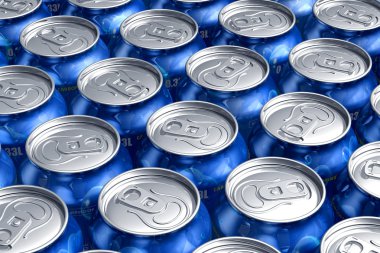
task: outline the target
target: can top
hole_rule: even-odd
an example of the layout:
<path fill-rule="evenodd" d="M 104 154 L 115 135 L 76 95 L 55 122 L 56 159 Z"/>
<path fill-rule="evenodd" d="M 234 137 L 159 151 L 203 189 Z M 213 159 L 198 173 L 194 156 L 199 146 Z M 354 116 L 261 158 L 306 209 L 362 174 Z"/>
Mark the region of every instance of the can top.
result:
<path fill-rule="evenodd" d="M 337 224 L 328 230 L 322 239 L 320 251 L 322 253 L 333 253 L 354 252 L 371 253 L 375 253 L 380 251 L 380 218 L 374 217 L 365 216 L 363 217 L 358 217 L 345 220 Z"/>
<path fill-rule="evenodd" d="M 380 2 L 373 0 L 319 0 L 314 4 L 313 11 L 315 16 L 322 22 L 334 28 L 350 31 L 366 31 L 378 28 L 380 27 Z"/>
<path fill-rule="evenodd" d="M 371 95 L 371 104 L 374 111 L 379 115 L 380 115 L 380 85 L 378 86 L 374 89 L 374 90 Z"/>
<path fill-rule="evenodd" d="M 196 249 L 193 253 L 231 253 L 235 252 L 250 253 L 280 253 L 276 249 L 263 242 L 249 238 L 245 237 L 225 237 L 223 238 L 215 239 L 203 245 Z"/>
<path fill-rule="evenodd" d="M 139 12 L 127 18 L 121 25 L 120 29 L 123 39 L 127 42 L 137 47 L 154 50 L 161 50 L 177 48 L 189 43 L 198 35 L 198 24 L 188 15 L 177 11 L 164 9 L 158 9 L 156 10 L 148 10 Z"/>
<path fill-rule="evenodd" d="M 107 9 L 119 7 L 128 3 L 132 1 L 130 0 L 70 0 L 68 1 L 74 5 L 84 8 L 91 9 Z"/>
<path fill-rule="evenodd" d="M 78 89 L 82 95 L 95 102 L 107 105 L 118 106 L 135 104 L 147 100 L 152 97 L 162 88 L 163 82 L 163 78 L 161 72 L 151 64 L 142 60 L 131 58 L 110 58 L 93 64 L 82 71 L 78 79 Z"/>
<path fill-rule="evenodd" d="M 298 92 L 293 93 L 289 93 L 278 96 L 269 101 L 263 108 L 260 115 L 261 123 L 266 131 L 275 137 L 285 142 L 302 146 L 318 146 L 332 143 L 344 137 L 351 127 L 351 120 L 349 112 L 338 102 L 328 97 L 316 93 Z"/>
<path fill-rule="evenodd" d="M 100 212 L 104 220 L 111 226 L 126 233 L 145 236 L 153 236 L 166 234 L 177 230 L 187 225 L 194 217 L 197 213 L 200 205 L 200 197 L 197 188 L 185 177 L 177 173 L 170 170 L 158 168 L 143 168 L 129 171 L 118 176 L 113 179 L 105 185 L 100 194 L 98 203 Z"/>
<path fill-rule="evenodd" d="M 229 4 L 223 8 L 219 14 L 219 23 L 227 30 L 238 35 L 251 38 L 266 38 L 278 36 L 284 34 L 294 27 L 296 19 L 293 13 L 285 6 L 276 2 L 264 0 L 241 0 Z"/>
<path fill-rule="evenodd" d="M 256 87 L 264 81 L 265 81 L 269 74 L 269 66 L 266 60 L 259 54 L 249 49 L 235 46 L 214 46 L 202 50 L 194 54 L 188 61 L 186 67 L 187 74 L 192 80 L 194 82 L 208 89 L 227 92 L 232 91 L 241 91 Z"/>
<path fill-rule="evenodd" d="M 0 20 L 6 20 L 15 18 L 19 18 L 29 14 L 33 12 L 41 6 L 42 2 L 42 0 L 2 0 L 4 1 L 0 1 Z"/>
<path fill-rule="evenodd" d="M 75 173 L 84 172 L 98 168 L 107 163 L 117 154 L 120 146 L 120 137 L 116 130 L 108 123 L 98 118 L 87 116 L 66 116 L 51 120 L 41 125 L 34 130 L 28 138 L 26 144 L 26 152 L 30 160 L 38 166 L 47 170 L 60 173 Z"/>
<path fill-rule="evenodd" d="M 39 56 L 50 57 L 54 57 L 56 58 L 77 55 L 93 47 L 97 42 L 99 38 L 99 30 L 94 24 L 87 20 L 79 17 L 69 16 L 55 16 L 42 19 L 34 22 L 25 27 L 20 36 L 20 44 L 28 51 Z"/>
<path fill-rule="evenodd" d="M 48 74 L 41 70 L 33 67 L 25 66 L 11 65 L 11 66 L 0 67 L 0 115 L 6 115 L 17 114 L 30 111 L 40 106 L 49 100 L 54 92 L 55 87 L 53 79 Z"/>
<path fill-rule="evenodd" d="M 357 186 L 366 192 L 377 198 L 380 198 L 380 192 L 378 186 L 380 182 L 380 142 L 373 142 L 368 144 L 361 147 L 354 152 L 350 158 L 349 162 L 348 167 L 349 174 L 351 178 Z"/>
<path fill-rule="evenodd" d="M 289 61 L 294 70 L 300 74 L 310 79 L 317 81 L 328 83 L 342 83 L 356 81 L 368 74 L 372 66 L 372 61 L 367 52 L 360 47 L 352 43 L 337 39 L 329 39 L 323 38 L 321 39 L 314 39 L 303 42 L 294 47 L 289 55 Z"/>
<path fill-rule="evenodd" d="M 319 210 L 325 200 L 326 190 L 323 182 L 319 175 L 310 168 L 303 164 L 293 160 L 276 157 L 265 157 L 251 160 L 242 164 L 231 172 L 226 182 L 226 195 L 230 203 L 238 210 L 245 215 L 251 218 L 267 222 L 278 223 L 286 223 L 298 221 L 306 218 L 312 215 Z"/>
<path fill-rule="evenodd" d="M 68 210 L 65 204 L 57 195 L 50 191 L 39 187 L 22 185 L 18 185 L 0 189 L 0 211 L 1 215 L 0 222 L 1 239 L 0 246 L 2 252 L 13 253 L 29 253 L 38 252 L 53 244 L 59 238 L 66 228 L 68 221 Z"/>
<path fill-rule="evenodd" d="M 155 112 L 150 118 L 147 125 L 147 135 L 153 144 L 167 152 L 183 156 L 202 156 L 216 153 L 228 147 L 236 138 L 238 131 L 238 125 L 235 118 L 226 110 L 214 104 L 197 101 L 185 101 L 173 103 L 162 108 Z"/>

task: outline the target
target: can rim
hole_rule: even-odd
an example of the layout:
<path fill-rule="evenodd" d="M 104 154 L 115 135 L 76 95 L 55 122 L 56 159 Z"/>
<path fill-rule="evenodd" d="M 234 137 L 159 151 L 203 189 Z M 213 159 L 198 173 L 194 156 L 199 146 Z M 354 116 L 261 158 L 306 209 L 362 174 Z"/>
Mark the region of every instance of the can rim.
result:
<path fill-rule="evenodd" d="M 221 45 L 219 46 L 214 46 L 205 48 L 199 51 L 194 54 L 187 60 L 186 65 L 186 72 L 187 76 L 191 79 L 191 81 L 200 86 L 206 89 L 226 93 L 235 92 L 239 92 L 248 90 L 253 89 L 264 83 L 268 78 L 270 70 L 269 64 L 267 60 L 261 55 L 255 51 L 251 50 L 251 49 L 239 46 L 225 45 Z M 207 56 L 209 52 L 214 49 L 218 50 L 225 49 L 233 49 L 241 51 L 243 53 L 245 53 L 259 62 L 265 66 L 265 74 L 261 81 L 249 87 L 232 90 L 223 90 L 222 88 L 212 87 L 206 87 L 201 84 L 197 82 L 191 74 L 191 70 L 190 65 L 200 57 Z"/>
<path fill-rule="evenodd" d="M 269 0 L 240 0 L 231 3 L 225 6 L 219 13 L 218 20 L 221 27 L 231 33 L 237 36 L 250 39 L 255 38 L 263 39 L 270 38 L 274 38 L 285 34 L 295 27 L 296 21 L 296 17 L 294 13 L 286 6 L 280 3 L 271 1 Z M 225 26 L 223 23 L 223 14 L 228 11 L 227 8 L 231 8 L 231 6 L 234 7 L 235 5 L 239 5 L 239 3 L 256 3 L 271 4 L 274 6 L 276 5 L 289 15 L 292 19 L 292 22 L 288 29 L 280 33 L 275 35 L 261 36 L 250 36 L 242 35 L 238 34 Z"/>
<path fill-rule="evenodd" d="M 79 93 L 88 100 L 93 101 L 99 104 L 110 106 L 128 106 L 138 104 L 147 101 L 151 99 L 160 92 L 163 86 L 163 76 L 161 72 L 157 67 L 147 61 L 135 58 L 127 57 L 115 57 L 111 58 L 108 58 L 94 63 L 90 65 L 81 71 L 77 79 L 77 85 Z M 131 65 L 138 66 L 149 70 L 155 74 L 157 74 L 158 79 L 159 83 L 157 89 L 151 94 L 140 101 L 134 101 L 130 103 L 107 103 L 103 102 L 95 101 L 87 96 L 86 95 L 83 90 L 84 86 L 83 79 L 89 74 L 93 71 L 106 67 L 112 66 L 114 64 L 118 64 L 126 66 Z M 105 67 L 104 64 L 108 64 Z"/>
<path fill-rule="evenodd" d="M 326 188 L 324 183 L 321 177 L 312 169 L 308 166 L 298 161 L 286 158 L 273 156 L 267 157 L 262 157 L 249 160 L 239 165 L 231 172 L 226 180 L 225 187 L 225 194 L 227 198 L 228 203 L 235 209 L 240 213 L 249 218 L 264 222 L 268 222 L 276 224 L 280 224 L 296 222 L 307 219 L 317 213 L 321 208 L 324 204 L 326 200 Z M 277 220 L 265 219 L 258 217 L 247 215 L 244 210 L 237 205 L 231 200 L 229 192 L 229 184 L 232 180 L 234 176 L 250 167 L 249 165 L 253 162 L 268 161 L 272 161 L 274 160 L 278 162 L 282 162 L 299 166 L 301 168 L 306 169 L 301 171 L 299 168 L 291 167 L 300 171 L 304 174 L 310 177 L 310 181 L 311 179 L 321 191 L 321 198 L 319 204 L 315 207 L 313 211 L 307 214 L 301 216 L 297 218 L 280 221 Z"/>
<path fill-rule="evenodd" d="M 181 174 L 172 170 L 156 167 L 145 167 L 143 168 L 136 168 L 132 170 L 120 174 L 113 178 L 105 184 L 100 193 L 98 199 L 98 209 L 101 216 L 103 220 L 108 226 L 124 233 L 140 236 L 148 236 L 146 237 L 165 235 L 179 230 L 183 228 L 193 221 L 195 217 L 198 213 L 200 208 L 201 202 L 200 195 L 198 190 L 194 183 L 189 179 Z M 120 183 L 125 179 L 129 179 L 132 177 L 139 177 L 138 172 L 154 172 L 154 176 L 162 176 L 169 177 L 182 183 L 190 190 L 195 194 L 194 198 L 196 205 L 191 216 L 180 226 L 166 231 L 162 233 L 156 234 L 141 233 L 129 231 L 124 229 L 121 229 L 112 224 L 112 221 L 106 216 L 105 211 L 103 206 L 104 202 L 103 199 L 109 191 Z"/>
<path fill-rule="evenodd" d="M 380 93 L 380 85 L 379 85 L 372 91 L 370 101 L 372 109 L 377 115 L 380 115 L 380 109 L 379 111 L 376 107 L 376 103 L 380 101 L 380 94 L 378 95 L 375 94 Z"/>
<path fill-rule="evenodd" d="M 30 53 L 41 57 L 52 58 L 62 58 L 80 55 L 81 54 L 92 49 L 96 45 L 100 39 L 100 33 L 98 27 L 90 21 L 81 17 L 64 15 L 57 16 L 52 16 L 37 20 L 29 24 L 21 31 L 19 40 L 21 45 L 23 49 Z M 45 54 L 43 55 L 28 49 L 25 43 L 25 38 L 28 34 L 34 30 L 39 28 L 41 22 L 46 22 L 63 21 L 67 20 L 72 22 L 69 23 L 78 23 L 88 27 L 90 29 L 94 30 L 96 35 L 94 41 L 85 48 L 77 52 L 65 55 L 59 55 Z"/>
<path fill-rule="evenodd" d="M 19 18 L 21 18 L 30 14 L 34 12 L 41 7 L 42 3 L 42 0 L 37 0 L 38 3 L 37 4 L 33 9 L 20 15 L 8 18 L 1 18 L 0 16 L 0 21 L 5 20 L 11 20 Z"/>
<path fill-rule="evenodd" d="M 70 3 L 78 7 L 86 9 L 95 10 L 104 10 L 118 8 L 131 2 L 131 0 L 124 0 L 124 2 L 117 4 L 113 6 L 107 7 L 100 7 L 102 8 L 89 6 L 84 6 L 79 3 L 75 3 L 74 1 L 76 0 L 68 0 Z"/>

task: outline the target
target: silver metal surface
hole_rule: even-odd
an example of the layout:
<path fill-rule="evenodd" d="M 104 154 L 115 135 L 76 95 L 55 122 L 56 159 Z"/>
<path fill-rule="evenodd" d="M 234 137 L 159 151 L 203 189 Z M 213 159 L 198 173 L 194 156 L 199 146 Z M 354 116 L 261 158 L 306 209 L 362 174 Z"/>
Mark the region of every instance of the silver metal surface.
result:
<path fill-rule="evenodd" d="M 25 66 L 11 65 L 0 68 L 0 115 L 8 115 L 21 113 L 30 111 L 42 105 L 50 99 L 54 91 L 55 87 L 54 82 L 50 76 L 45 72 L 33 67 Z"/>
<path fill-rule="evenodd" d="M 0 20 L 5 20 L 22 17 L 31 13 L 38 9 L 41 5 L 42 4 L 42 0 L 0 0 Z"/>
<path fill-rule="evenodd" d="M 20 38 L 21 45 L 28 51 L 39 56 L 50 57 L 64 57 L 77 55 L 93 47 L 99 39 L 99 30 L 93 23 L 82 18 L 71 16 L 55 16 L 36 21 L 28 25 L 22 32 Z"/>
<path fill-rule="evenodd" d="M 198 34 L 198 25 L 189 15 L 176 11 L 164 9 L 159 9 L 157 10 L 148 10 L 137 13 L 131 16 L 124 21 L 121 26 L 120 29 L 121 34 L 126 42 L 141 48 L 156 50 L 161 50 L 177 48 L 191 42 Z"/>
<path fill-rule="evenodd" d="M 242 213 L 251 218 L 263 221 L 277 223 L 286 223 L 298 221 L 306 218 L 317 212 L 325 201 L 326 190 L 323 182 L 319 175 L 310 168 L 305 165 L 293 160 L 276 157 L 265 157 L 251 160 L 242 164 L 232 171 L 226 182 L 226 195 L 230 203 L 238 210 Z"/>
<path fill-rule="evenodd" d="M 42 168 L 48 170 L 61 173 L 75 173 L 84 172 L 98 168 L 110 161 L 116 155 L 119 150 L 120 144 L 120 137 L 117 131 L 108 123 L 98 118 L 87 116 L 66 116 L 51 120 L 43 124 L 34 130 L 27 140 L 26 145 L 26 152 L 29 158 L 33 163 Z"/>
<path fill-rule="evenodd" d="M 373 110 L 379 115 L 380 115 L 380 85 L 374 89 L 374 90 L 371 95 L 371 105 Z"/>
<path fill-rule="evenodd" d="M 188 61 L 186 67 L 187 74 L 192 80 L 194 82 L 208 89 L 227 92 L 230 91 L 241 91 L 256 87 L 266 80 L 269 74 L 269 66 L 266 60 L 259 54 L 249 49 L 235 46 L 216 46 L 204 49 L 193 55 Z"/>
<path fill-rule="evenodd" d="M 104 220 L 111 226 L 123 232 L 144 236 L 151 236 L 160 235 L 172 232 L 186 226 L 194 217 L 198 211 L 200 203 L 200 197 L 197 189 L 188 179 L 181 175 L 170 170 L 157 168 L 144 168 L 140 169 L 135 169 L 122 174 L 111 180 L 103 189 L 99 197 L 99 210 Z"/>
<path fill-rule="evenodd" d="M 213 154 L 227 148 L 235 139 L 238 132 L 238 126 L 235 118 L 226 110 L 216 105 L 206 102 L 190 101 L 179 102 L 168 105 L 155 112 L 150 118 L 147 125 L 147 135 L 154 145 L 167 152 L 174 154 L 186 156 L 201 156 Z"/>
<path fill-rule="evenodd" d="M 147 100 L 152 97 L 162 88 L 163 80 L 161 72 L 151 64 L 142 60 L 131 58 L 111 58 L 93 64 L 83 70 L 78 79 L 78 88 L 82 95 L 95 102 L 108 105 L 121 106 L 135 104 Z"/>
<path fill-rule="evenodd" d="M 339 103 L 328 97 L 314 93 L 298 92 L 294 93 L 289 93 L 278 96 L 269 101 L 263 108 L 261 112 L 261 123 L 265 130 L 275 137 L 283 141 L 302 146 L 318 146 L 332 143 L 344 137 L 351 127 L 351 119 L 347 110 Z"/>
<path fill-rule="evenodd" d="M 67 0 L 71 3 L 75 5 L 83 8 L 92 9 L 108 9 L 118 7 L 129 3 L 132 0 Z"/>

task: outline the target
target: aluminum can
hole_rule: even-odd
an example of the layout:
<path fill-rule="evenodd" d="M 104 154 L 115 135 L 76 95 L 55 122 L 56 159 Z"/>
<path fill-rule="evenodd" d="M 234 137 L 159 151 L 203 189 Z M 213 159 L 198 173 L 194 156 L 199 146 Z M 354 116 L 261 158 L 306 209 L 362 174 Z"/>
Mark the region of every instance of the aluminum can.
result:
<path fill-rule="evenodd" d="M 78 76 L 82 70 L 93 63 L 109 57 L 109 51 L 105 44 L 99 37 L 100 34 L 98 29 L 94 24 L 87 20 L 79 17 L 65 16 L 56 16 L 40 20 L 28 25 L 21 33 L 20 42 L 23 47 L 23 51 L 17 61 L 21 65 L 26 65 L 38 67 L 44 70 L 54 79 L 57 89 L 62 93 L 68 104 L 74 96 L 78 94 L 76 84 Z"/>
<path fill-rule="evenodd" d="M 48 8 L 48 9 L 51 14 L 51 15 L 56 16 L 60 14 L 61 12 L 62 6 L 69 0 L 43 0 L 43 1 Z"/>
<path fill-rule="evenodd" d="M 337 224 L 330 229 L 325 235 L 321 244 L 320 253 L 333 253 L 348 252 L 375 253 L 380 251 L 380 217 L 363 216 L 345 220 Z"/>
<path fill-rule="evenodd" d="M 35 128 L 49 120 L 62 116 L 67 115 L 67 109 L 65 101 L 59 92 L 55 90 L 55 84 L 51 77 L 45 72 L 33 67 L 12 65 L 0 68 L 0 144 L 17 165 L 26 158 L 25 147 L 25 143 L 29 135 Z"/>
<path fill-rule="evenodd" d="M 22 31 L 28 24 L 46 17 L 50 16 L 49 12 L 42 0 L 2 0 L 0 3 L 0 55 L 1 55 L 5 55 L 9 62 L 9 64 L 14 64 L 16 59 L 22 48 L 19 39 Z M 2 56 L 0 56 L 1 60 Z"/>
<path fill-rule="evenodd" d="M 0 67 L 3 66 L 4 66 L 8 65 L 8 61 L 6 56 L 1 52 L 0 53 Z"/>
<path fill-rule="evenodd" d="M 67 0 L 62 9 L 61 15 L 77 16 L 85 18 L 97 25 L 100 31 L 100 35 L 103 41 L 107 44 L 112 40 L 119 36 L 120 32 L 119 28 L 122 22 L 128 17 L 138 12 L 145 10 L 145 5 L 142 0 L 95 0 Z"/>
<path fill-rule="evenodd" d="M 271 76 L 277 81 L 288 64 L 288 56 L 293 47 L 302 42 L 301 34 L 295 25 L 296 21 L 296 17 L 286 6 L 272 1 L 260 0 L 240 0 L 232 3 L 223 8 L 219 15 L 220 30 L 212 43 L 214 45 L 236 45 L 246 47 L 256 51 L 263 56 L 268 61 L 271 68 Z"/>
<path fill-rule="evenodd" d="M 93 240 L 98 248 L 115 250 L 125 253 L 135 252 L 144 253 L 159 253 L 163 252 L 180 253 L 190 253 L 198 247 L 211 239 L 212 232 L 210 218 L 207 210 L 202 203 L 197 188 L 187 178 L 173 171 L 159 168 L 135 169 L 120 175 L 110 181 L 103 189 L 99 197 L 99 217 L 92 227 Z"/>
<path fill-rule="evenodd" d="M 252 50 L 235 46 L 216 46 L 204 49 L 193 55 L 187 63 L 186 67 L 187 77 L 182 80 L 179 85 L 176 92 L 176 100 L 180 101 L 189 100 L 198 100 L 211 102 L 226 108 L 234 115 L 239 125 L 239 131 L 247 141 L 249 135 L 253 128 L 260 124 L 259 119 L 261 109 L 269 100 L 277 95 L 277 87 L 273 80 L 269 75 L 269 66 L 266 60 L 261 56 Z"/>
<path fill-rule="evenodd" d="M 103 250 L 89 250 L 91 251 L 86 251 L 80 253 L 119 253 L 115 251 Z"/>
<path fill-rule="evenodd" d="M 172 102 L 169 92 L 163 84 L 163 78 L 161 72 L 153 65 L 145 61 L 132 58 L 111 58 L 91 65 L 82 72 L 78 79 L 78 87 L 80 94 L 73 101 L 71 107 L 71 113 L 80 115 L 83 114 L 99 117 L 107 121 L 115 127 L 121 136 L 121 142 L 127 148 L 134 159 L 142 140 L 146 137 L 146 125 L 150 116 L 156 111 L 162 107 Z"/>
<path fill-rule="evenodd" d="M 327 38 L 336 38 L 349 41 L 361 47 L 370 54 L 374 61 L 373 67 L 377 74 L 380 74 L 380 2 L 372 0 L 341 0 L 337 1 L 333 0 L 317 0 L 313 9 L 314 15 L 310 16 L 305 26 L 303 37 L 306 39 Z"/>
<path fill-rule="evenodd" d="M 2 252 L 13 253 L 28 252 L 51 253 L 63 252 L 68 253 L 76 253 L 82 250 L 83 244 L 82 233 L 75 219 L 69 214 L 66 206 L 62 199 L 52 192 L 39 187 L 24 185 L 17 185 L 0 189 L 0 211 L 1 215 L 0 222 L 0 231 L 2 236 L 0 242 Z"/>
<path fill-rule="evenodd" d="M 117 175 L 132 168 L 130 157 L 126 149 L 120 145 L 120 138 L 116 130 L 108 123 L 97 118 L 85 116 L 67 116 L 52 120 L 42 125 L 32 132 L 26 143 L 26 151 L 29 158 L 23 162 L 18 171 L 18 178 L 21 184 L 37 185 L 49 189 L 59 195 L 67 204 L 70 214 L 75 217 L 82 229 L 84 236 L 84 246 L 86 250 L 91 247 L 89 232 L 89 226 L 92 222 L 97 211 L 97 203 L 100 190 L 108 181 Z"/>
<path fill-rule="evenodd" d="M 233 170 L 226 181 L 225 194 L 210 213 L 216 233 L 219 237 L 230 236 L 242 236 L 260 240 L 274 247 L 282 253 L 317 253 L 324 234 L 334 222 L 334 214 L 329 201 L 326 198 L 326 191 L 322 179 L 310 168 L 303 164 L 293 160 L 276 157 L 266 157 L 247 161 Z"/>
<path fill-rule="evenodd" d="M 152 9 L 171 9 L 175 10 L 180 11 L 189 15 L 196 21 L 199 26 L 199 32 L 202 37 L 207 45 L 210 46 L 213 38 L 215 37 L 218 30 L 219 21 L 218 17 L 219 13 L 225 6 L 234 1 L 235 0 L 155 0 L 150 2 L 147 6 Z"/>
<path fill-rule="evenodd" d="M 207 243 L 197 249 L 192 253 L 217 253 L 224 252 L 228 253 L 235 252 L 244 252 L 251 253 L 249 252 L 262 253 L 280 253 L 279 251 L 265 243 L 250 238 L 244 237 L 223 237 L 225 238 L 216 239 Z"/>
<path fill-rule="evenodd" d="M 289 60 L 291 67 L 283 75 L 279 83 L 279 88 L 282 93 L 296 92 L 298 91 L 319 93 L 330 97 L 341 103 L 350 112 L 352 121 L 357 120 L 360 111 L 368 102 L 370 98 L 372 90 L 376 87 L 378 82 L 375 73 L 371 70 L 372 64 L 371 57 L 362 49 L 354 44 L 342 40 L 326 38 L 328 39 L 317 39 L 306 41 L 294 47 L 289 56 Z"/>
<path fill-rule="evenodd" d="M 378 184 L 380 180 L 380 142 L 373 142 L 361 147 L 354 152 L 349 161 L 348 168 L 342 172 L 338 178 L 336 185 L 336 190 L 332 204 L 339 220 L 361 216 L 373 216 L 380 217 L 380 194 L 378 190 Z"/>
<path fill-rule="evenodd" d="M 115 45 L 111 46 L 111 55 L 118 57 L 130 57 L 139 58 L 150 62 L 158 67 L 164 76 L 164 82 L 170 91 L 177 86 L 181 78 L 186 75 L 186 62 L 193 54 L 205 47 L 203 40 L 198 32 L 198 26 L 195 20 L 186 14 L 172 10 L 146 10 L 131 16 L 124 21 L 120 27 L 121 36 L 120 40 L 115 41 Z"/>
<path fill-rule="evenodd" d="M 7 186 L 13 185 L 16 181 L 16 169 L 13 162 L 7 154 L 2 148 L 0 145 L 0 172 L 1 176 L 0 181 L 0 189 Z"/>
<path fill-rule="evenodd" d="M 336 180 L 337 175 L 346 168 L 348 162 L 351 155 L 357 148 L 359 144 L 354 132 L 351 128 L 351 119 L 347 110 L 340 104 L 334 100 L 325 96 L 314 93 L 290 93 L 278 96 L 267 103 L 263 108 L 260 116 L 261 124 L 261 128 L 252 133 L 252 137 L 249 144 L 251 157 L 257 157 L 276 156 L 289 158 L 301 162 L 315 170 L 322 178 L 328 186 L 327 190 L 330 198 L 332 191 L 332 182 Z"/>
<path fill-rule="evenodd" d="M 229 174 L 235 167 L 248 159 L 248 152 L 246 144 L 243 138 L 238 131 L 238 125 L 235 118 L 226 110 L 216 105 L 207 102 L 191 101 L 184 101 L 171 104 L 162 108 L 153 114 L 149 120 L 147 126 L 147 134 L 148 138 L 143 141 L 142 146 L 137 153 L 138 165 L 142 167 L 159 167 L 171 169 L 182 174 L 194 182 L 199 189 L 201 198 L 208 208 L 212 208 L 218 200 L 218 196 L 223 195 L 225 181 Z"/>

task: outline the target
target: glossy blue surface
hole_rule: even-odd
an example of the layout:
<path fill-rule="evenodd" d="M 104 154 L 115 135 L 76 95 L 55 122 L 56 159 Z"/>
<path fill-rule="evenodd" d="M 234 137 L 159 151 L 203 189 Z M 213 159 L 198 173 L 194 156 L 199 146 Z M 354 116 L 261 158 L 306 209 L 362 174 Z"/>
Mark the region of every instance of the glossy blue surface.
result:
<path fill-rule="evenodd" d="M 8 64 L 8 60 L 6 56 L 0 51 L 0 67 L 3 66 L 9 65 Z"/>
<path fill-rule="evenodd" d="M 215 36 L 218 30 L 219 20 L 219 13 L 225 6 L 234 1 L 235 0 L 219 0 L 207 1 L 196 3 L 187 3 L 181 2 L 174 0 L 152 0 L 147 6 L 152 9 L 171 9 L 183 12 L 191 16 L 196 21 L 199 26 L 199 32 L 206 44 L 210 46 L 212 40 Z"/>
<path fill-rule="evenodd" d="M 364 106 L 359 115 L 359 119 L 355 122 L 354 127 L 355 130 L 360 142 L 363 144 L 369 143 L 371 142 L 380 141 L 380 117 L 373 108 L 370 102 L 365 106 Z"/>
<path fill-rule="evenodd" d="M 98 219 L 91 228 L 92 232 L 93 240 L 98 249 L 110 249 L 119 251 L 123 253 L 191 253 L 199 246 L 211 240 L 212 229 L 209 215 L 202 202 L 198 212 L 194 219 L 184 227 L 171 233 L 157 236 L 140 236 L 124 233 L 111 227 L 100 217 Z"/>
<path fill-rule="evenodd" d="M 263 106 L 271 99 L 277 95 L 277 89 L 275 84 L 271 77 L 268 77 L 264 82 L 253 88 L 248 90 L 236 92 L 224 92 L 207 89 L 197 84 L 187 77 L 181 81 L 176 91 L 176 101 L 197 100 L 210 102 L 221 106 L 225 108 L 233 114 L 238 122 L 239 126 L 239 131 L 247 142 L 249 135 L 258 124 L 260 124 L 260 113 Z"/>
<path fill-rule="evenodd" d="M 22 51 L 22 47 L 19 42 L 19 38 L 22 31 L 27 25 L 33 22 L 51 15 L 46 6 L 42 3 L 39 8 L 29 14 L 22 17 L 4 20 L 0 20 L 0 52 L 7 56 L 9 64 L 14 64 L 18 55 Z"/>
<path fill-rule="evenodd" d="M 283 253 L 319 253 L 319 246 L 324 234 L 334 223 L 334 212 L 327 200 L 315 214 L 303 220 L 289 223 L 269 223 L 253 219 L 239 212 L 231 206 L 225 196 L 219 202 L 220 204 L 216 206 L 210 214 L 214 225 L 215 232 L 218 237 L 231 236 L 241 236 L 253 238 L 267 243 L 275 247 Z"/>
<path fill-rule="evenodd" d="M 109 106 L 96 103 L 80 95 L 77 96 L 72 102 L 70 110 L 72 114 L 83 115 L 88 115 L 102 118 L 115 127 L 121 136 L 122 144 L 127 147 L 134 161 L 135 160 L 136 154 L 142 141 L 146 136 L 146 125 L 151 115 L 162 107 L 171 103 L 172 99 L 168 91 L 164 85 L 160 91 L 151 98 L 143 102 L 127 106 Z"/>
<path fill-rule="evenodd" d="M 288 58 L 289 54 L 293 47 L 302 42 L 301 33 L 295 25 L 291 30 L 284 34 L 279 36 L 264 39 L 260 38 L 245 38 L 232 33 L 222 28 L 218 33 L 218 34 L 212 42 L 212 45 L 235 45 L 244 47 L 249 48 L 257 52 L 263 56 L 268 62 L 271 68 L 271 74 L 275 81 L 279 79 L 283 71 L 288 63 Z"/>
<path fill-rule="evenodd" d="M 103 186 L 110 180 L 116 176 L 128 170 L 132 169 L 132 164 L 131 159 L 126 149 L 121 146 L 117 155 L 111 161 L 97 169 L 80 173 L 57 173 L 39 168 L 27 159 L 20 165 L 18 172 L 18 179 L 21 184 L 36 185 L 51 190 L 61 197 L 68 206 L 70 214 L 77 220 L 83 232 L 86 250 L 91 245 L 89 233 L 89 225 L 94 221 L 94 215 L 97 211 L 98 197 Z"/>
<path fill-rule="evenodd" d="M 22 113 L 10 115 L 0 115 L 0 142 L 3 148 L 18 166 L 26 157 L 25 148 L 25 143 L 30 133 L 38 126 L 52 119 L 67 115 L 67 107 L 63 98 L 59 92 L 55 91 L 50 99 L 40 106 L 30 111 Z"/>
<path fill-rule="evenodd" d="M 297 20 L 296 21 L 297 26 L 301 32 L 302 31 L 303 31 L 305 23 L 310 15 L 313 15 L 313 7 L 316 0 L 275 0 L 275 1 L 284 5 L 288 7 L 295 15 Z"/>
<path fill-rule="evenodd" d="M 171 154 L 157 148 L 151 143 L 149 139 L 145 139 L 140 149 L 137 154 L 137 158 L 139 167 L 157 167 L 170 169 L 180 173 L 192 181 L 197 187 L 200 192 L 200 195 L 203 202 L 208 208 L 213 208 L 216 203 L 217 203 L 219 196 L 224 194 L 224 188 L 225 182 L 230 172 L 240 164 L 244 162 L 248 159 L 248 152 L 246 144 L 242 136 L 238 134 L 235 141 L 227 148 L 217 153 L 209 155 L 196 157 Z"/>
<path fill-rule="evenodd" d="M 0 176 L 1 174 L 0 181 L 0 188 L 13 185 L 16 181 L 16 169 L 13 162 L 7 154 L 2 148 L 0 145 Z"/>
<path fill-rule="evenodd" d="M 48 8 L 48 9 L 52 16 L 58 15 L 60 14 L 62 6 L 69 0 L 43 0 L 43 1 Z"/>
<path fill-rule="evenodd" d="M 122 22 L 131 15 L 141 11 L 146 10 L 145 5 L 142 0 L 132 0 L 121 6 L 113 8 L 105 9 L 97 9 L 83 8 L 75 5 L 66 0 L 62 8 L 61 15 L 66 15 L 77 16 L 85 18 L 97 25 L 101 33 L 101 36 L 104 42 L 107 44 L 113 39 L 119 36 L 119 29 Z"/>

